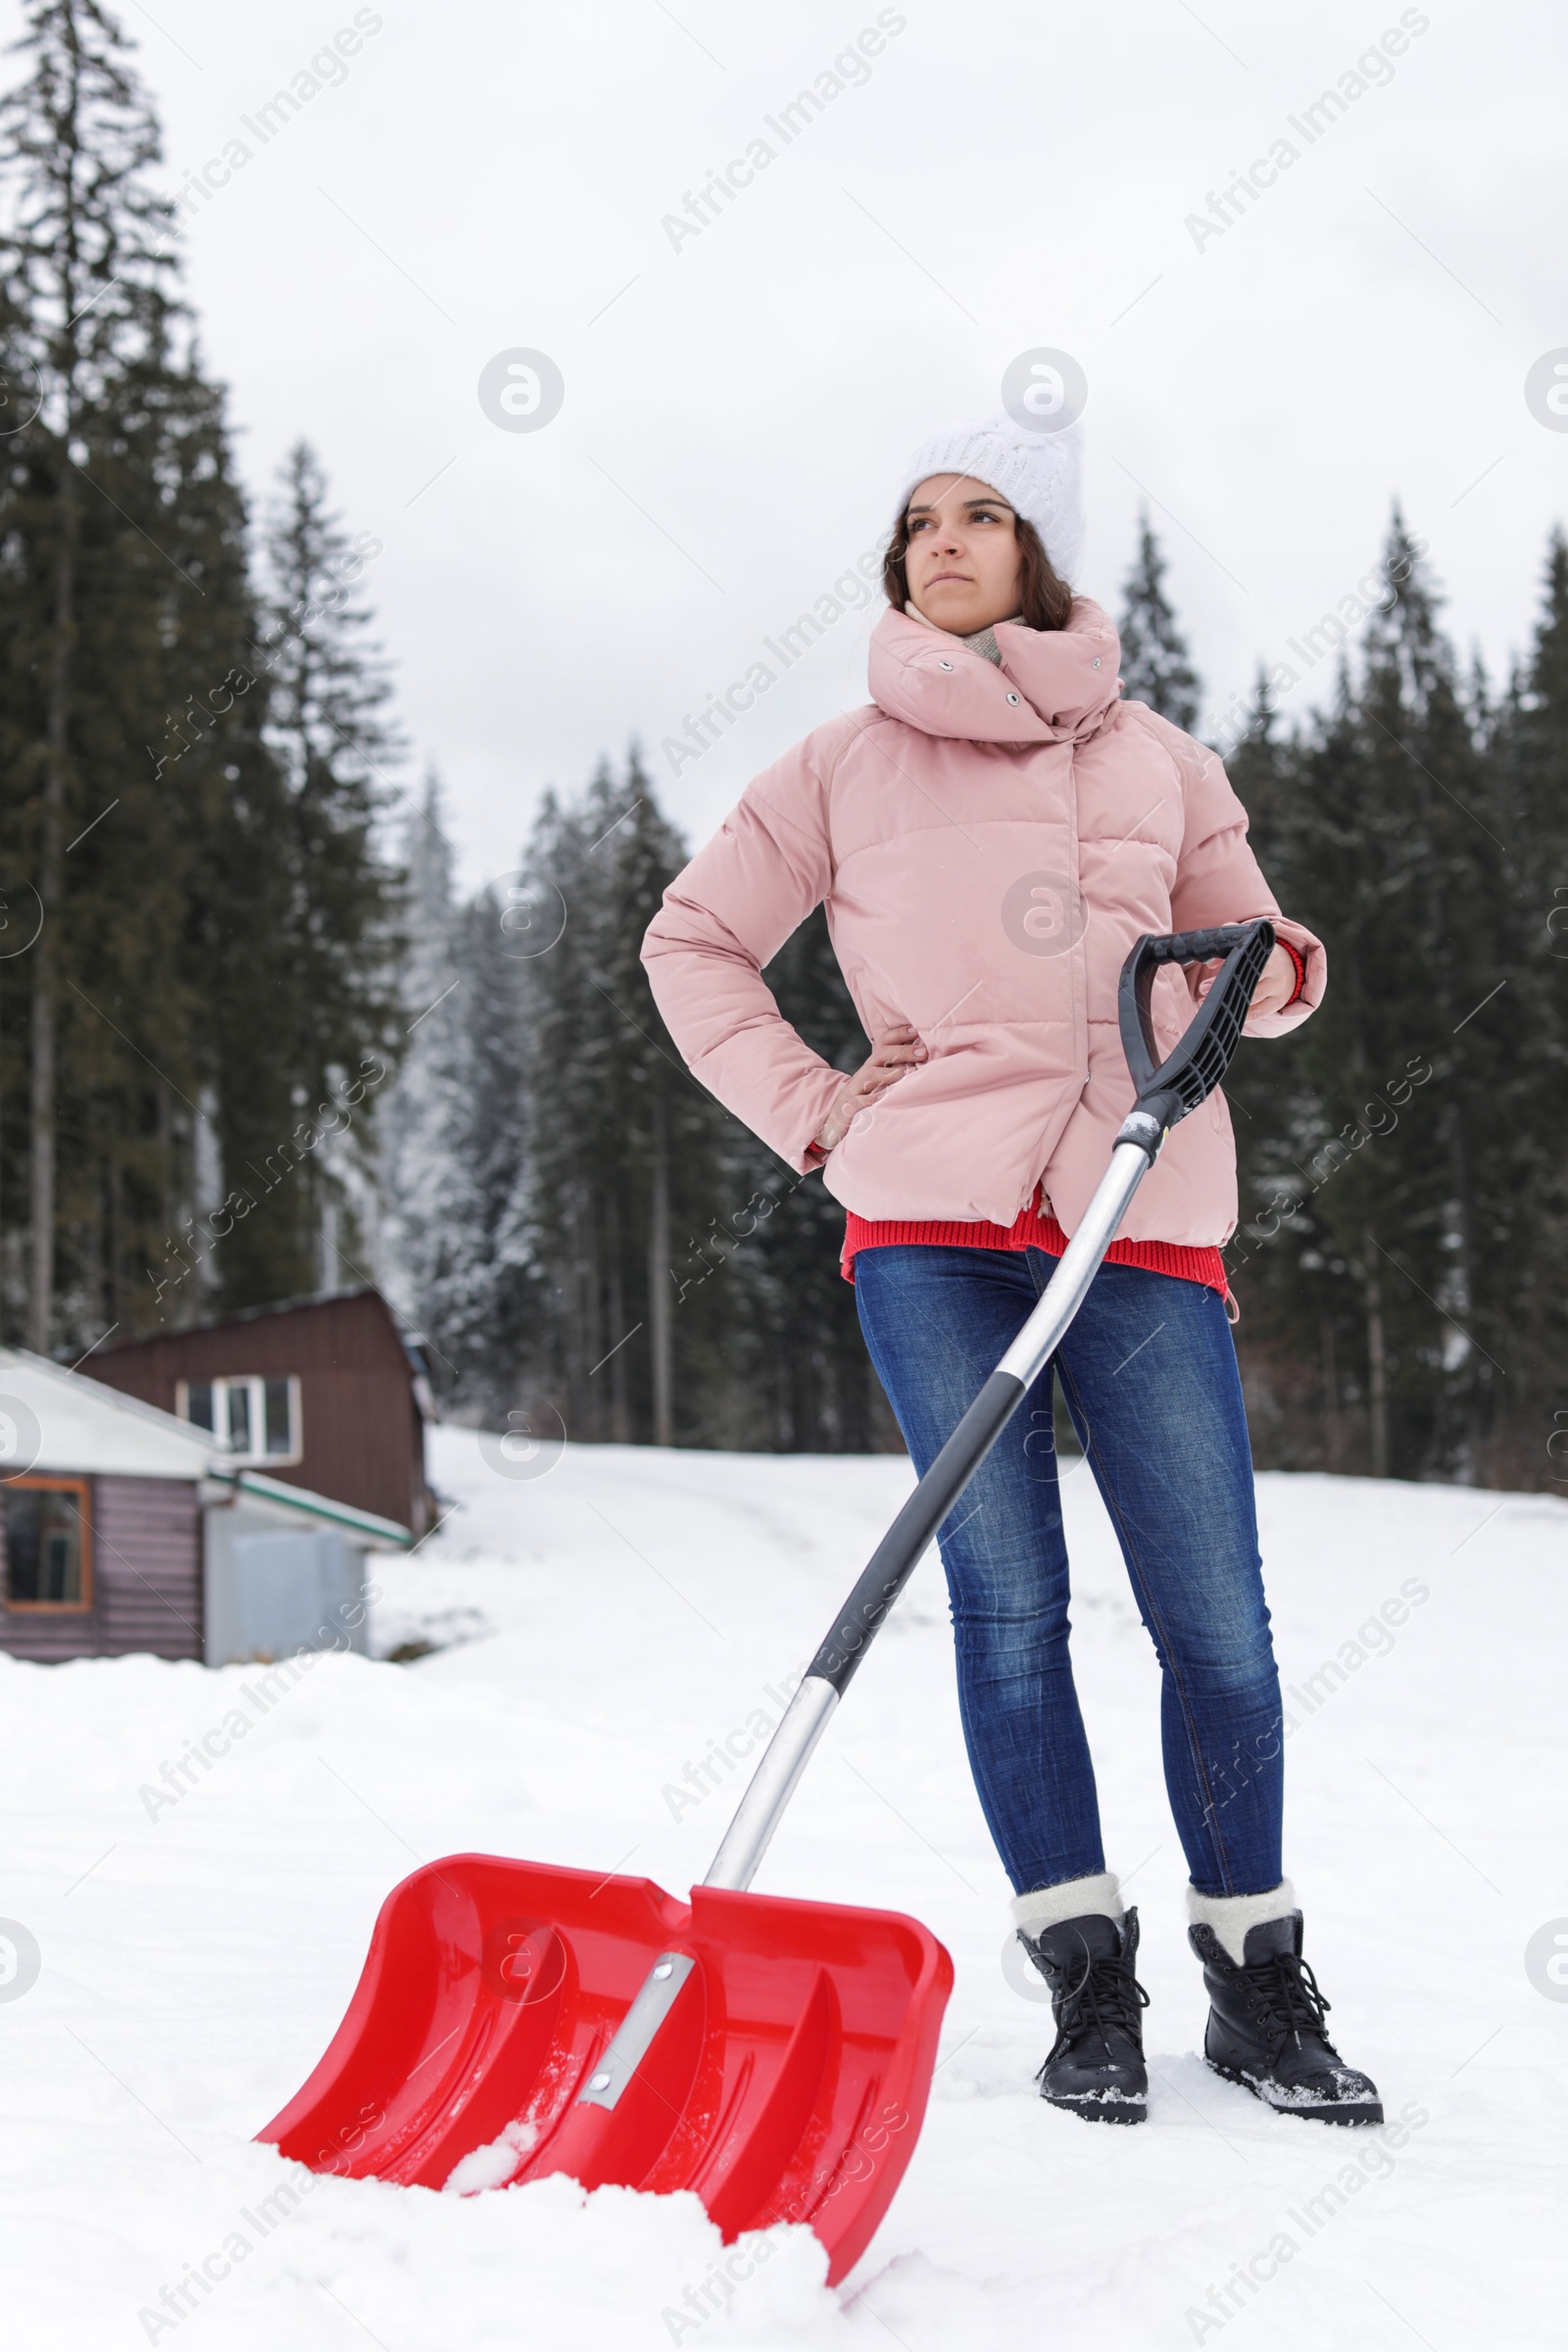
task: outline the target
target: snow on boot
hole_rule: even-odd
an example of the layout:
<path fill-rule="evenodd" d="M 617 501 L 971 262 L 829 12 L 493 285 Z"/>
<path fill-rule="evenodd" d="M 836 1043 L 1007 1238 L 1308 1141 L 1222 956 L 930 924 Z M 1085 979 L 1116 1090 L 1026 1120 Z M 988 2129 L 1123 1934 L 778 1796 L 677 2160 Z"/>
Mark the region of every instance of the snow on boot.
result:
<path fill-rule="evenodd" d="M 1211 2005 L 1204 2042 L 1205 2061 L 1223 2078 L 1247 2086 L 1260 2101 L 1281 2112 L 1341 2125 L 1381 2125 L 1385 2116 L 1375 2083 L 1343 2061 L 1326 2034 L 1325 2020 L 1330 2005 L 1301 1955 L 1303 1923 L 1288 1881 L 1266 1896 L 1210 1898 L 1190 1889 L 1190 1943 L 1202 1963 Z"/>
<path fill-rule="evenodd" d="M 1141 2011 L 1149 1999 L 1133 1972 L 1139 1937 L 1137 1910 L 1129 1909 L 1119 1921 L 1096 1912 L 1052 1923 L 1033 1936 L 1020 1927 L 1019 1939 L 1050 1985 L 1057 2037 L 1036 2078 L 1045 2100 L 1089 2119 L 1120 2124 L 1142 2123 L 1147 2117 L 1148 2077 L 1143 2055 Z"/>

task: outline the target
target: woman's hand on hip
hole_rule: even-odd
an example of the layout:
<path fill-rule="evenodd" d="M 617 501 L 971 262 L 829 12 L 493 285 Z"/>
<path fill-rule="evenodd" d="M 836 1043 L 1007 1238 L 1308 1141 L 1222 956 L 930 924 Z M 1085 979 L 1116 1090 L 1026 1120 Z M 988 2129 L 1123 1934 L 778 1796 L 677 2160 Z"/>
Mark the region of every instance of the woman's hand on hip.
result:
<path fill-rule="evenodd" d="M 826 1154 L 837 1147 L 860 1112 L 869 1108 L 911 1067 L 928 1059 L 927 1051 L 912 1026 L 902 1023 L 876 1036 L 870 1056 L 841 1090 L 814 1140 L 816 1148 Z"/>

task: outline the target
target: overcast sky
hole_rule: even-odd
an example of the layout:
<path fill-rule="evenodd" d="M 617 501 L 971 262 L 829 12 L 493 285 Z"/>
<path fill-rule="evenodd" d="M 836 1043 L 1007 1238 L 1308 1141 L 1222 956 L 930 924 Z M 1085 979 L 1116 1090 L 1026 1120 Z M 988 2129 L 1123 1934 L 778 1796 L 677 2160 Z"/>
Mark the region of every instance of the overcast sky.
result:
<path fill-rule="evenodd" d="M 1568 338 L 1561 214 L 1566 13 L 1543 0 L 1401 9 L 1386 1 L 1125 0 L 1117 8 L 963 0 L 801 0 L 782 12 L 710 0 L 601 0 L 597 6 L 405 0 L 162 0 L 122 10 L 165 123 L 171 193 L 219 159 L 183 243 L 209 367 L 226 381 L 244 477 L 260 493 L 295 435 L 317 445 L 348 524 L 385 542 L 368 576 L 415 757 L 439 764 L 466 883 L 512 866 L 544 785 L 572 787 L 638 734 L 668 811 L 700 842 L 760 766 L 816 723 L 864 700 L 864 644 L 878 605 L 846 613 L 713 747 L 673 773 L 661 744 L 754 662 L 884 534 L 902 457 L 936 424 L 996 409 L 1007 363 L 1042 346 L 1069 352 L 1086 374 L 1090 534 L 1078 588 L 1114 606 L 1147 499 L 1204 682 L 1206 732 L 1250 684 L 1366 573 L 1397 495 L 1450 599 L 1449 625 L 1498 668 L 1529 635 L 1547 529 L 1563 513 L 1568 437 L 1531 414 L 1526 375 Z M 486 364 L 518 348 L 546 354 L 564 386 L 560 412 L 540 429 L 503 430 L 480 406 Z M 740 158 L 736 191 L 695 228 L 686 202 Z M 1328 689 L 1324 659 L 1289 698 L 1300 709 Z"/>

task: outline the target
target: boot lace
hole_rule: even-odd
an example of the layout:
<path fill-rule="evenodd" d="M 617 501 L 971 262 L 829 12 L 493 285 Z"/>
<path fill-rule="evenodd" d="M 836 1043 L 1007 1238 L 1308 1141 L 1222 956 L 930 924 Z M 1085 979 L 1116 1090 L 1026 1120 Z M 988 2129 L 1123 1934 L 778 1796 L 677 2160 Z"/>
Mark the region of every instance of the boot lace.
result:
<path fill-rule="evenodd" d="M 1071 2040 L 1093 2030 L 1110 2053 L 1109 2033 L 1117 2029 L 1136 2038 L 1140 2032 L 1140 2011 L 1150 2005 L 1150 1997 L 1127 1963 L 1120 1956 L 1108 1955 L 1096 1959 L 1085 1959 L 1082 1976 L 1061 1994 L 1055 2017 L 1060 2037 Z"/>
<path fill-rule="evenodd" d="M 1244 1972 L 1250 2007 L 1266 2037 L 1271 2058 L 1292 2039 L 1298 2045 L 1304 2033 L 1317 2035 L 1331 2054 L 1336 2055 L 1326 2034 L 1325 2019 L 1332 2005 L 1321 1992 L 1310 1966 L 1296 1953 L 1285 1952 L 1248 1966 Z"/>

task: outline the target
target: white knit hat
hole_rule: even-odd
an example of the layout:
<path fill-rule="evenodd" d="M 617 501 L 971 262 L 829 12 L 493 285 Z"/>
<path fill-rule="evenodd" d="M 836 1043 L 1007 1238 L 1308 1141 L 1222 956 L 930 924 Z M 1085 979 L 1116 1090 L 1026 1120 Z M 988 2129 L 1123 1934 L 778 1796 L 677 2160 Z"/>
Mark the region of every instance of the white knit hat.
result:
<path fill-rule="evenodd" d="M 1083 431 L 1081 417 L 1054 432 L 1025 428 L 1004 412 L 974 422 L 948 426 L 929 436 L 913 453 L 903 469 L 895 514 L 901 516 L 914 488 L 933 475 L 950 472 L 970 475 L 1004 496 L 1038 531 L 1056 574 L 1071 585 L 1081 564 L 1086 528 L 1082 484 Z"/>

